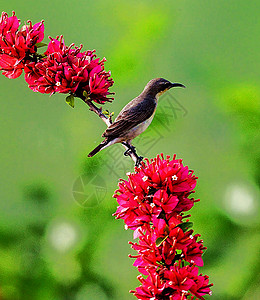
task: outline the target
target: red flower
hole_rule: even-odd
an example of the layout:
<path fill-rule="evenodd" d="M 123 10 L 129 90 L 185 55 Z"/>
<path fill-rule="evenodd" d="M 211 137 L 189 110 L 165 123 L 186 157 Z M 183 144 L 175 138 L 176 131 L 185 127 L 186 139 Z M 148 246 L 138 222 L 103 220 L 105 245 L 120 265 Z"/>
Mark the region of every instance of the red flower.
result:
<path fill-rule="evenodd" d="M 160 278 L 158 274 L 154 271 L 150 272 L 149 276 L 145 279 L 141 276 L 136 277 L 138 278 L 138 279 L 142 284 L 140 287 L 136 288 L 136 291 L 129 291 L 132 293 L 139 299 L 144 300 L 151 300 L 151 299 L 155 300 L 164 299 L 160 297 L 165 290 L 165 284 Z"/>
<path fill-rule="evenodd" d="M 44 37 L 44 28 L 43 21 L 34 25 L 33 26 L 31 21 L 28 21 L 28 25 L 24 25 L 19 31 L 18 29 L 20 25 L 20 21 L 16 18 L 14 11 L 12 16 L 9 18 L 7 13 L 3 12 L 0 21 L 0 68 L 3 72 L 2 74 L 9 78 L 16 78 L 20 76 L 24 67 L 26 63 L 34 59 L 35 59 L 34 55 L 37 49 L 36 44 L 42 41 Z"/>
<path fill-rule="evenodd" d="M 11 79 L 14 79 L 20 76 L 22 73 L 24 66 L 18 59 L 9 55 L 4 54 L 0 54 L 0 70 L 4 71 L 2 73 L 2 74 L 7 77 Z"/>
<path fill-rule="evenodd" d="M 177 290 L 181 292 L 185 291 L 185 294 L 187 294 L 190 288 L 195 284 L 194 280 L 190 278 L 190 273 L 187 269 L 186 267 L 180 268 L 179 265 L 175 264 L 170 270 L 165 270 L 163 274 L 163 275 L 166 280 L 166 286 Z"/>
<path fill-rule="evenodd" d="M 195 188 L 196 184 L 196 180 L 197 178 L 193 175 L 193 171 L 189 170 L 188 167 L 184 167 L 181 159 L 175 159 L 176 157 L 175 155 L 171 161 L 169 155 L 165 160 L 162 156 L 160 159 L 159 155 L 155 159 L 150 162 L 146 159 L 147 166 L 139 168 L 140 172 L 143 172 L 144 176 L 147 176 L 149 181 L 153 187 L 157 189 L 160 188 L 165 187 L 169 188 L 170 192 L 174 192 L 180 194 L 191 192 Z"/>
<path fill-rule="evenodd" d="M 195 200 L 188 198 L 196 185 L 196 178 L 190 170 L 186 167 L 184 167 L 181 160 L 176 160 L 175 155 L 171 161 L 169 156 L 165 159 L 158 157 L 151 161 L 146 160 L 146 165 L 144 162 L 141 167 L 137 168 L 135 173 L 128 174 L 128 181 L 124 180 L 119 183 L 119 188 L 114 195 L 118 202 L 119 206 L 115 214 L 116 218 L 122 218 L 128 227 L 134 230 L 145 225 L 151 221 L 153 216 L 157 217 L 162 214 L 168 219 L 183 211 L 189 210 L 193 205 Z"/>
<path fill-rule="evenodd" d="M 129 242 L 132 248 L 137 251 L 137 255 L 129 255 L 136 260 L 134 264 L 143 275 L 148 275 L 146 279 L 140 276 L 138 278 L 142 284 L 136 291 L 132 291 L 137 298 L 143 300 L 181 300 L 198 298 L 202 300 L 204 295 L 211 294 L 207 276 L 198 275 L 198 269 L 194 266 L 203 266 L 202 254 L 205 249 L 202 240 L 197 241 L 200 236 L 199 234 L 193 235 L 193 230 L 189 229 L 192 224 L 189 220 L 183 221 L 185 212 L 192 208 L 196 200 L 188 197 L 194 192 L 197 179 L 188 168 L 183 166 L 182 161 L 175 159 L 175 155 L 171 161 L 169 156 L 165 159 L 158 156 L 154 160 L 148 161 L 138 168 L 132 174 L 128 174 L 128 180 L 121 180 L 119 188 L 114 195 L 119 205 L 115 214 L 116 218 L 120 218 L 124 220 L 126 227 L 135 230 L 134 237 L 139 239 L 138 243 Z"/>
<path fill-rule="evenodd" d="M 62 36 L 58 39 L 49 38 L 52 40 L 49 43 L 47 51 L 44 53 L 46 57 L 38 62 L 32 62 L 25 67 L 25 79 L 31 89 L 36 92 L 54 94 L 55 92 L 62 93 L 70 93 L 80 97 L 84 96 L 82 91 L 86 91 L 90 99 L 94 100 L 95 102 L 102 103 L 106 101 L 111 101 L 111 99 L 106 97 L 110 94 L 108 90 L 113 83 L 112 79 L 109 79 L 110 72 L 104 72 L 104 63 L 105 59 L 101 60 L 93 53 L 96 51 L 89 51 L 81 52 L 82 46 L 78 47 L 74 47 L 74 44 L 68 47 L 64 43 L 63 37 Z"/>
<path fill-rule="evenodd" d="M 167 214 L 172 212 L 175 208 L 177 205 L 179 201 L 177 197 L 177 196 L 168 195 L 168 193 L 164 190 L 159 190 L 154 194 L 153 199 L 153 203 L 159 207 L 161 207 L 163 211 Z"/>
<path fill-rule="evenodd" d="M 95 67 L 90 73 L 89 80 L 89 86 L 82 87 L 84 88 L 82 89 L 89 91 L 89 97 L 96 102 L 101 104 L 110 100 L 106 97 L 111 94 L 108 91 L 109 87 L 113 85 L 113 81 L 109 78 L 111 74 L 110 72 L 105 72 L 102 67 L 101 71 L 96 72 L 92 72 L 95 71 Z M 106 60 L 104 58 L 100 63 L 104 64 L 102 63 Z"/>
<path fill-rule="evenodd" d="M 199 266 L 203 266 L 203 261 L 201 257 L 205 248 L 202 243 L 202 241 L 196 242 L 199 235 L 192 236 L 193 231 L 191 230 L 184 233 L 182 229 L 178 227 L 171 229 L 165 224 L 165 228 L 161 227 L 159 231 L 154 228 L 147 228 L 146 232 L 140 234 L 139 243 L 128 242 L 133 246 L 131 247 L 139 253 L 136 256 L 130 255 L 130 257 L 136 258 L 134 264 L 142 274 L 147 275 L 147 269 L 152 269 L 169 267 L 179 260 L 184 260 L 188 262 Z M 159 225 L 162 222 L 158 222 Z"/>
<path fill-rule="evenodd" d="M 192 243 L 187 246 L 187 247 L 183 249 L 183 254 L 184 258 L 186 261 L 196 265 L 202 267 L 203 265 L 202 255 L 204 250 L 206 250 L 206 247 L 203 246 L 203 242 L 201 239 L 198 243 L 197 240 L 197 238 L 201 236 L 198 234 L 197 234 L 193 236 Z"/>
<path fill-rule="evenodd" d="M 134 291 L 129 291 L 132 293 L 139 299 L 144 300 L 158 300 L 184 300 L 191 296 L 191 300 L 194 298 L 190 295 L 193 295 L 199 299 L 204 299 L 203 296 L 208 294 L 211 295 L 210 286 L 211 288 L 212 284 L 208 284 L 208 277 L 204 276 L 198 275 L 198 268 L 191 266 L 180 267 L 180 264 L 175 263 L 170 269 L 162 270 L 158 272 L 155 270 L 148 270 L 148 276 L 145 280 L 142 276 L 138 276 L 138 280 L 143 284 Z"/>

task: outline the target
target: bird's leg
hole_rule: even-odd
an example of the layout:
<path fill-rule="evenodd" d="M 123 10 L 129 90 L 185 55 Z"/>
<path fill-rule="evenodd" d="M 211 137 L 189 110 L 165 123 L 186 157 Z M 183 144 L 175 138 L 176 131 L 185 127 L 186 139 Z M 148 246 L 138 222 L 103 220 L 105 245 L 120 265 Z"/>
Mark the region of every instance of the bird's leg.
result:
<path fill-rule="evenodd" d="M 123 142 L 122 144 L 123 144 L 127 147 L 129 148 L 124 152 L 125 157 L 126 155 L 127 157 L 130 153 L 130 152 L 134 153 L 135 157 L 136 155 L 136 151 L 135 150 L 136 148 L 134 146 L 127 142 Z"/>
<path fill-rule="evenodd" d="M 136 158 L 136 161 L 135 166 L 139 166 L 141 162 L 143 159 L 143 157 L 142 156 L 138 156 L 137 151 L 136 153 L 136 148 L 129 142 L 122 142 L 122 144 L 123 144 L 127 147 L 129 148 L 124 152 L 125 157 L 126 156 L 130 155 L 131 151 L 133 153 Z"/>
<path fill-rule="evenodd" d="M 125 157 L 126 156 L 130 155 L 131 151 L 137 158 L 137 154 L 135 149 L 137 149 L 129 142 L 122 142 L 122 144 L 126 146 L 128 148 L 124 153 Z"/>

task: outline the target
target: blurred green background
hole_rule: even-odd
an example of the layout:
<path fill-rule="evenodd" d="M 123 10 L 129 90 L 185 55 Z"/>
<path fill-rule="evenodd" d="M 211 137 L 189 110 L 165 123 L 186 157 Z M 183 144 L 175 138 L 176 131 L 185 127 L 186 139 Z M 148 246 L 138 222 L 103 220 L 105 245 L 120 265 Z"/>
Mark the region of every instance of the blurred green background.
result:
<path fill-rule="evenodd" d="M 259 20 L 260 2 L 235 0 L 229 1 L 93 1 L 31 1 L 8 0 L 0 8 L 10 14 L 13 9 L 22 22 L 31 19 L 33 23 L 45 19 L 46 37 L 64 34 L 66 43 L 84 44 L 84 49 L 96 49 L 98 56 L 107 58 L 106 70 L 111 70 L 114 81 L 115 102 L 104 106 L 117 114 L 126 103 L 141 92 L 145 84 L 152 78 L 163 77 L 186 85 L 187 89 L 175 89 L 162 96 L 155 120 L 146 132 L 134 141 L 138 151 L 151 158 L 162 152 L 169 155 L 177 154 L 199 177 L 195 195 L 202 200 L 191 210 L 195 233 L 201 233 L 208 250 L 204 255 L 205 265 L 200 271 L 209 276 L 214 285 L 212 299 L 260 299 L 260 214 L 259 210 L 260 160 L 260 81 Z M 86 154 L 99 143 L 105 126 L 88 108 L 82 101 L 78 100 L 74 110 L 65 103 L 65 95 L 49 96 L 33 93 L 27 86 L 22 77 L 12 81 L 1 75 L 0 114 L 1 118 L 0 179 L 0 289 L 3 300 L 104 300 L 135 299 L 127 292 L 140 284 L 136 278 L 138 273 L 127 256 L 131 251 L 127 241 L 132 239 L 132 232 L 124 230 L 123 221 L 116 221 L 111 215 L 116 209 L 117 204 L 112 195 L 117 186 L 118 178 L 126 178 L 125 172 L 134 170 L 129 158 L 123 158 L 123 148 L 119 145 L 106 149 L 92 159 L 87 159 Z"/>

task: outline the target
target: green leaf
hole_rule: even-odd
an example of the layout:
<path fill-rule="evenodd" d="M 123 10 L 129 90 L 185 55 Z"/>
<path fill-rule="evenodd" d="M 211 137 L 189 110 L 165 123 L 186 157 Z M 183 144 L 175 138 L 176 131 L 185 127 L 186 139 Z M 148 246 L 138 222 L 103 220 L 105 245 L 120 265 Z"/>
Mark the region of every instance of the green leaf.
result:
<path fill-rule="evenodd" d="M 38 43 L 35 44 L 37 48 L 41 48 L 42 47 L 47 46 L 47 44 L 42 42 Z"/>
<path fill-rule="evenodd" d="M 191 222 L 183 222 L 185 223 L 181 223 L 174 228 L 178 227 L 182 229 L 184 233 L 186 231 L 193 226 L 193 223 Z"/>
<path fill-rule="evenodd" d="M 156 241 L 156 246 L 158 247 L 166 240 L 168 236 L 167 236 L 163 238 L 161 237 L 157 238 Z"/>
<path fill-rule="evenodd" d="M 109 111 L 107 110 L 105 110 L 101 112 L 103 113 L 103 114 L 107 116 L 109 116 Z"/>
<path fill-rule="evenodd" d="M 90 97 L 89 96 L 87 92 L 87 91 L 84 90 L 83 92 L 83 96 L 86 98 Z"/>
<path fill-rule="evenodd" d="M 66 103 L 72 107 L 73 109 L 74 107 L 74 96 L 72 95 L 70 95 L 66 97 Z"/>

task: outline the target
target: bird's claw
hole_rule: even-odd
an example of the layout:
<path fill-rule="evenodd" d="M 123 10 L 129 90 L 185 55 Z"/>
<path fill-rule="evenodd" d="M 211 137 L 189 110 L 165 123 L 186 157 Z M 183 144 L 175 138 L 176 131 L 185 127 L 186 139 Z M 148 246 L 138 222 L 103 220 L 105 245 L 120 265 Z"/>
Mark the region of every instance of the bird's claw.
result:
<path fill-rule="evenodd" d="M 131 154 L 135 154 L 134 155 L 136 158 L 135 166 L 138 167 L 142 161 L 143 159 L 143 157 L 142 156 L 138 156 L 136 152 L 136 148 L 132 145 L 127 144 L 123 144 L 129 148 L 124 152 L 125 157 L 126 156 L 131 156 Z"/>
<path fill-rule="evenodd" d="M 124 153 L 125 157 L 126 156 L 130 155 L 131 149 L 127 149 Z"/>
<path fill-rule="evenodd" d="M 138 156 L 136 161 L 135 166 L 138 167 L 142 161 L 143 159 L 143 157 L 142 156 Z"/>
<path fill-rule="evenodd" d="M 126 156 L 130 156 L 131 151 L 133 154 L 136 154 L 135 148 L 136 149 L 135 147 L 131 145 L 132 146 L 128 145 L 129 148 L 124 152 L 125 157 Z"/>

